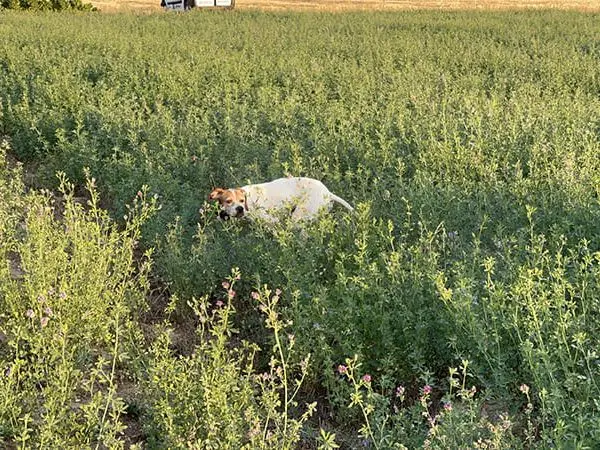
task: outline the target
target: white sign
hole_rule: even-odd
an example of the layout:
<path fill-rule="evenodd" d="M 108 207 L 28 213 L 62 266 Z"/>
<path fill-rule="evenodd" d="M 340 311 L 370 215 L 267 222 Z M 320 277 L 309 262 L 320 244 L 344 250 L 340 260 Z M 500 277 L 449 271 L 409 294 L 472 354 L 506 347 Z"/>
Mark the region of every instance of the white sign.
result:
<path fill-rule="evenodd" d="M 194 0 L 194 3 L 196 7 L 215 7 L 213 6 L 222 7 L 231 7 L 232 5 L 232 0 Z"/>

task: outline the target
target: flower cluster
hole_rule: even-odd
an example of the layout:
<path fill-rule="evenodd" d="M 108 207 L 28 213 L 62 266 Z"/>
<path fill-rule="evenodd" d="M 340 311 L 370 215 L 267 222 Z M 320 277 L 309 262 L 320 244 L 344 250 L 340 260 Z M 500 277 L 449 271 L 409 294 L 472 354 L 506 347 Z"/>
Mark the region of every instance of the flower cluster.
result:
<path fill-rule="evenodd" d="M 48 300 L 45 294 L 39 294 L 37 298 L 41 310 L 40 314 L 40 324 L 42 328 L 46 327 L 48 325 L 49 321 L 54 315 L 52 308 L 47 304 Z M 31 308 L 26 310 L 25 315 L 28 319 L 34 319 L 36 315 L 35 311 Z M 50 298 L 56 294 L 56 290 L 52 287 L 47 291 L 47 294 Z M 65 292 L 61 291 L 58 296 L 63 301 L 67 296 Z"/>

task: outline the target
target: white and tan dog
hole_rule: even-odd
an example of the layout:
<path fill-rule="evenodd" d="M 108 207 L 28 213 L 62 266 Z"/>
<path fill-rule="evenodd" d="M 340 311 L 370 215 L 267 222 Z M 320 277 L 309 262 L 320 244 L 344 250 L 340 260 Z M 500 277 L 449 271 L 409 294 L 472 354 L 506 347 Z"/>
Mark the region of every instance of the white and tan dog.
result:
<path fill-rule="evenodd" d="M 260 218 L 272 222 L 277 222 L 279 217 L 287 212 L 293 220 L 311 219 L 315 218 L 321 209 L 330 210 L 334 201 L 353 211 L 353 207 L 343 199 L 330 192 L 323 183 L 315 179 L 299 177 L 281 178 L 267 183 L 247 185 L 240 188 L 225 189 L 216 187 L 209 195 L 209 200 L 215 200 L 219 202 L 221 210 L 219 216 L 223 219 L 234 217 Z"/>

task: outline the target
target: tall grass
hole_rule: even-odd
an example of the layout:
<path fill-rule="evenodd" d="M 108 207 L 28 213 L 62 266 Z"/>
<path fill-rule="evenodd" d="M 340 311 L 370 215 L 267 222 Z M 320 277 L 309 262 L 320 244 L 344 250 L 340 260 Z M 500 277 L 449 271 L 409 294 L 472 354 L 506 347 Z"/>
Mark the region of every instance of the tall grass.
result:
<path fill-rule="evenodd" d="M 600 244 L 600 27 L 597 15 L 561 12 L 272 14 L 238 11 L 144 16 L 4 14 L 0 27 L 0 121 L 3 133 L 10 136 L 15 154 L 36 172 L 34 185 L 55 188 L 58 169 L 79 186 L 85 185 L 84 167 L 89 167 L 112 217 L 120 224 L 131 200 L 143 184 L 162 207 L 140 228 L 142 247 L 154 247 L 155 272 L 173 295 L 174 324 L 192 314 L 193 298 L 216 298 L 234 266 L 244 275 L 237 287 L 238 298 L 250 299 L 252 291 L 265 283 L 282 289 L 281 304 L 295 344 L 297 363 L 311 352 L 302 394 L 307 400 L 318 396 L 333 412 L 319 438 L 325 449 L 333 434 L 347 445 L 358 445 L 344 422 L 365 421 L 364 444 L 383 447 L 402 442 L 409 446 L 595 446 L 598 442 L 598 329 Z M 219 222 L 203 199 L 213 186 L 258 182 L 289 174 L 317 177 L 357 207 L 355 217 L 337 211 L 299 230 L 285 222 L 273 227 Z M 167 379 L 145 387 L 150 404 L 139 404 L 155 431 L 146 430 L 152 440 L 162 433 L 171 445 L 184 445 L 181 434 L 210 403 L 198 403 L 195 413 L 182 407 L 193 399 Z M 176 364 L 160 339 L 153 351 L 160 357 L 153 373 L 167 372 L 197 393 L 206 387 L 185 374 L 207 366 L 193 358 Z M 261 317 L 251 302 L 239 302 L 233 323 L 244 338 L 268 347 L 275 337 L 260 327 Z M 356 354 L 361 365 L 350 382 L 335 369 Z M 98 343 L 114 353 L 114 327 L 106 321 Z M 446 372 L 468 360 L 458 391 Z M 363 389 L 369 403 L 352 400 L 367 409 L 347 409 L 349 396 Z M 2 233 L 15 228 L 14 213 L 6 213 Z M 242 360 L 233 352 L 225 358 L 234 369 Z M 126 303 L 133 320 L 142 303 Z M 256 367 L 268 367 L 269 357 L 259 356 Z M 173 392 L 174 404 L 160 399 L 164 392 Z M 246 376 L 232 369 L 227 380 Z M 131 348 L 148 348 L 145 342 L 133 341 Z M 233 419 L 234 435 L 244 427 Z M 365 372 L 373 381 L 360 383 Z M 40 258 L 40 270 L 50 263 Z"/>

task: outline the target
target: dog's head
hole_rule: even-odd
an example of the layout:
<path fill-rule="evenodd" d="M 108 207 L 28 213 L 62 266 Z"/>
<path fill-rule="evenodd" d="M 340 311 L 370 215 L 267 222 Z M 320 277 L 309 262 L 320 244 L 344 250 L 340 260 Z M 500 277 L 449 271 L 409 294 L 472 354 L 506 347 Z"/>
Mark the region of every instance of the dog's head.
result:
<path fill-rule="evenodd" d="M 246 211 L 248 210 L 246 194 L 243 189 L 231 189 L 215 188 L 209 195 L 209 200 L 218 201 L 220 206 L 219 218 L 226 220 L 232 217 L 243 217 Z"/>

